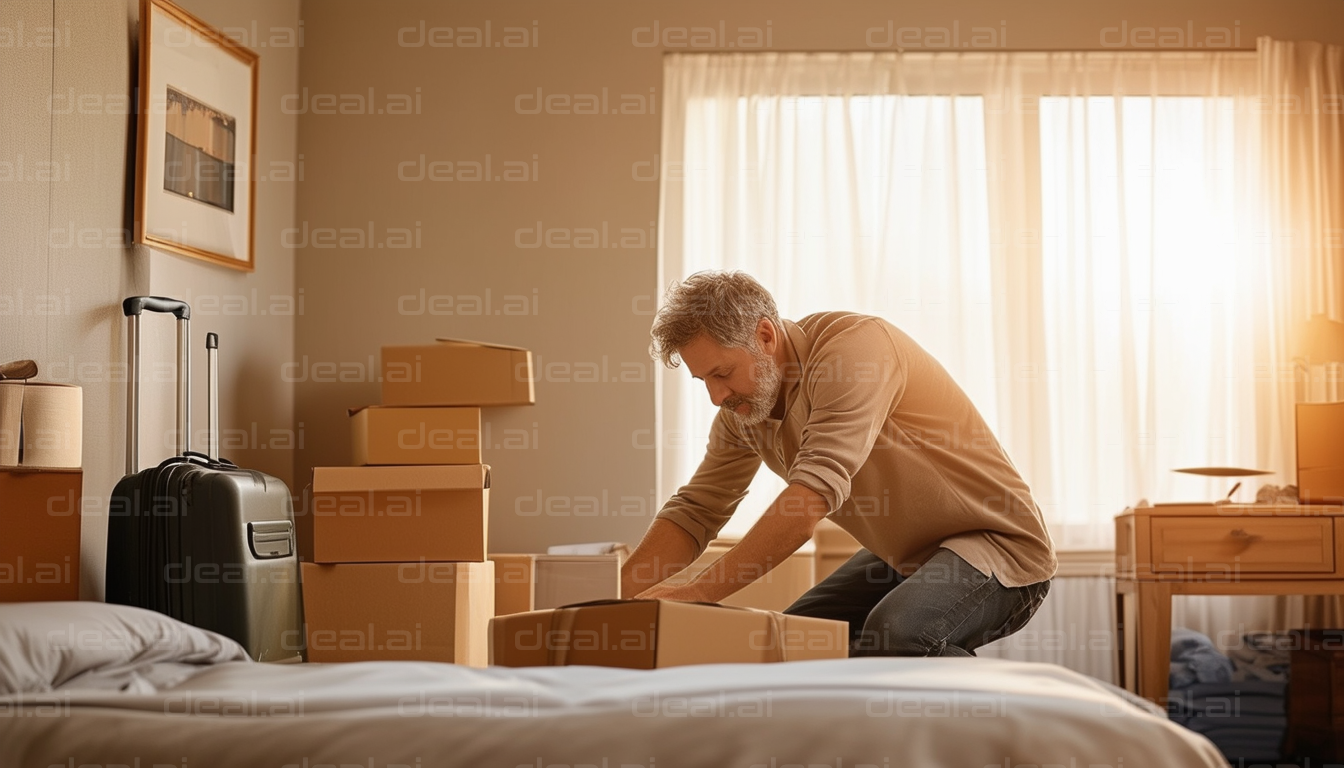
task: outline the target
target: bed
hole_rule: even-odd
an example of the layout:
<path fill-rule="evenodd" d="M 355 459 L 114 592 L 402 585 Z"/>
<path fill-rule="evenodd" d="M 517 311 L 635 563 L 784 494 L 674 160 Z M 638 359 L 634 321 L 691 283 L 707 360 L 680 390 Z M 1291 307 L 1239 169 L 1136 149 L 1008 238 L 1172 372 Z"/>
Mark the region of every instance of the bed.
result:
<path fill-rule="evenodd" d="M 235 642 L 151 612 L 99 603 L 0 604 L 0 762 L 5 766 L 110 766 L 368 768 L 455 766 L 654 768 L 685 766 L 988 768 L 1139 766 L 1222 768 L 1226 764 L 1209 741 L 1168 721 L 1159 711 L 1104 684 L 1056 666 L 983 659 L 855 659 L 756 665 L 710 665 L 643 671 L 590 667 L 476 669 L 437 663 L 391 662 L 274 665 L 249 662 Z"/>

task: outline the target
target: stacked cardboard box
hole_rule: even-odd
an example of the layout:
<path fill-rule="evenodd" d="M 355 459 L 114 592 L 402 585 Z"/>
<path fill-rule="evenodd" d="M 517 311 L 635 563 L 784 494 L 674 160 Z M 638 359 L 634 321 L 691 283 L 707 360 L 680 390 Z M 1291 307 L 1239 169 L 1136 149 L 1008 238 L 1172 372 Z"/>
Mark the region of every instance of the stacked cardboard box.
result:
<path fill-rule="evenodd" d="M 79 596 L 82 470 L 77 468 L 12 467 L 0 469 L 0 529 L 0 602 L 77 600 Z"/>
<path fill-rule="evenodd" d="M 481 462 L 481 406 L 533 404 L 531 352 L 515 348 L 444 339 L 433 345 L 382 348 L 382 404 L 350 411 L 355 466 L 314 468 L 306 518 L 298 528 L 309 661 L 427 660 L 484 666 L 488 658 L 488 622 L 494 612 L 494 563 L 487 559 L 490 468 Z"/>
<path fill-rule="evenodd" d="M 79 596 L 82 489 L 82 390 L 79 386 L 20 380 L 0 380 L 0 536 L 0 602 L 77 600 Z"/>

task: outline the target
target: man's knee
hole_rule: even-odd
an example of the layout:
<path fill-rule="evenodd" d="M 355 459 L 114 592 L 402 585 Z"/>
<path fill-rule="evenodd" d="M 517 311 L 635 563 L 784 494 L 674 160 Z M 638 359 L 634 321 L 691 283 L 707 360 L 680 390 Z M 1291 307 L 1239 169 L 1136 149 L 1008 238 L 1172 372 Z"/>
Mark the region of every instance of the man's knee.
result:
<path fill-rule="evenodd" d="M 874 612 L 853 639 L 851 647 L 851 656 L 934 656 L 943 655 L 947 649 L 946 639 L 936 637 L 928 631 L 928 627 L 914 625 L 909 622 L 896 622 L 884 619 Z"/>

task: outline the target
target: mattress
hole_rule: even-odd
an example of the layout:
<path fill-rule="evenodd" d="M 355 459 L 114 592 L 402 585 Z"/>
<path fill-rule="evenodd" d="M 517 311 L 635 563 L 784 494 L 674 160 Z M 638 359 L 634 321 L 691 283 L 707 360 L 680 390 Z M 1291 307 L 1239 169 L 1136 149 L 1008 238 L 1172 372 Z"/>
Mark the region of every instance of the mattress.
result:
<path fill-rule="evenodd" d="M 1223 758 L 1208 740 L 1123 697 L 1104 684 L 1053 665 L 982 659 L 862 659 L 755 665 L 709 665 L 642 671 L 589 667 L 474 669 L 446 664 L 402 662 L 276 665 L 237 661 L 203 664 L 183 680 L 180 662 L 160 661 L 139 670 L 126 691 L 70 685 L 0 696 L 0 763 L 5 766 L 132 765 L 289 767 L 574 766 L 669 768 L 676 766 L 781 766 L 1005 768 L 1041 764 L 1223 768 Z M 150 684 L 157 663 L 175 664 L 170 684 L 157 688 Z"/>

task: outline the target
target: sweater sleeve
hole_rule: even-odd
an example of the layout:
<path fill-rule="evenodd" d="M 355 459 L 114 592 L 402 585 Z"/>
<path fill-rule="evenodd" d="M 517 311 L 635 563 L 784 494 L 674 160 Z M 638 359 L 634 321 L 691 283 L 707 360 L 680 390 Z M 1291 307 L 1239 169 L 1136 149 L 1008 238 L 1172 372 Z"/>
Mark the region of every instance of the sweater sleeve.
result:
<path fill-rule="evenodd" d="M 713 423 L 705 456 L 692 478 L 675 493 L 661 508 L 656 517 L 671 521 L 684 529 L 694 538 L 701 553 L 727 522 L 743 498 L 762 462 L 758 453 L 731 428 L 724 413 L 719 413 Z"/>

